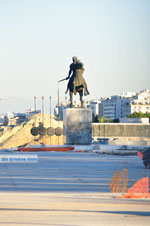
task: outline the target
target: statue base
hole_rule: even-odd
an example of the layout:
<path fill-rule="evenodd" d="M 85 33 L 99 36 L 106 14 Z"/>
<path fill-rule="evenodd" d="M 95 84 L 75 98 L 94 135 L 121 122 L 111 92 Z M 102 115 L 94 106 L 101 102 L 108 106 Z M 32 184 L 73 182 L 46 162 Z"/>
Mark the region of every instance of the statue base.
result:
<path fill-rule="evenodd" d="M 63 110 L 63 128 L 64 140 L 64 144 L 71 145 L 90 145 L 92 142 L 92 111 L 91 109 L 81 108 L 68 108 Z"/>

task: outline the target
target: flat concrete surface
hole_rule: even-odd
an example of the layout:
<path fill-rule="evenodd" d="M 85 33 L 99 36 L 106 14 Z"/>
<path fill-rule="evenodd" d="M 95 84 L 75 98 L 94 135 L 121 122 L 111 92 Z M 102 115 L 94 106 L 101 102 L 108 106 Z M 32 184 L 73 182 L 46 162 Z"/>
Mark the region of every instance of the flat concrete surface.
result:
<path fill-rule="evenodd" d="M 19 226 L 29 225 L 74 226 L 78 226 L 82 225 L 89 226 L 103 225 L 126 226 L 150 225 L 150 200 L 143 199 L 139 200 L 123 199 L 115 199 L 122 194 L 109 193 L 109 181 L 115 170 L 120 170 L 127 166 L 129 179 L 128 186 L 129 188 L 138 180 L 150 173 L 145 168 L 142 161 L 136 156 L 120 156 L 102 155 L 94 153 L 77 153 L 73 152 L 63 153 L 57 153 L 53 152 L 45 153 L 38 153 L 39 160 L 38 163 L 4 163 L 0 164 L 0 225 Z"/>
<path fill-rule="evenodd" d="M 137 225 L 143 226 L 150 225 L 150 202 L 146 200 L 117 200 L 112 197 L 112 195 L 96 193 L 61 193 L 29 193 L 25 192 L 21 193 L 6 193 L 0 193 L 0 225 L 9 226 L 19 226 L 17 225 L 24 226 L 29 225 L 42 226 L 46 225 L 57 226 L 78 226 L 82 225 L 87 226 L 111 225 L 116 226 L 139 226 Z"/>
<path fill-rule="evenodd" d="M 0 191 L 36 191 L 47 192 L 51 191 L 58 192 L 110 192 L 109 186 L 109 182 L 114 173 L 115 170 L 120 170 L 127 166 L 128 172 L 128 187 L 131 187 L 135 182 L 143 177 L 147 176 L 147 171 L 144 166 L 142 160 L 139 159 L 138 156 L 119 156 L 105 155 L 93 153 L 86 153 L 66 152 L 68 153 L 60 152 L 38 152 L 36 153 L 29 153 L 28 152 L 29 156 L 34 154 L 38 154 L 38 163 L 0 163 Z M 14 153 L 15 154 L 23 155 L 27 153 L 18 152 Z"/>

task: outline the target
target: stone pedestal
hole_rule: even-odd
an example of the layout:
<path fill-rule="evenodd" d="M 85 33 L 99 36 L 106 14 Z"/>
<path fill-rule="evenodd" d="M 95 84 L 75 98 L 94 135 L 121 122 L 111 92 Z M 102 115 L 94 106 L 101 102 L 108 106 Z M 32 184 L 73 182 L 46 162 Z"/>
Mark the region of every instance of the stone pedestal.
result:
<path fill-rule="evenodd" d="M 81 108 L 68 108 L 63 111 L 63 128 L 64 140 L 64 144 L 71 145 L 87 145 L 91 144 L 92 140 L 92 111 L 91 109 Z"/>

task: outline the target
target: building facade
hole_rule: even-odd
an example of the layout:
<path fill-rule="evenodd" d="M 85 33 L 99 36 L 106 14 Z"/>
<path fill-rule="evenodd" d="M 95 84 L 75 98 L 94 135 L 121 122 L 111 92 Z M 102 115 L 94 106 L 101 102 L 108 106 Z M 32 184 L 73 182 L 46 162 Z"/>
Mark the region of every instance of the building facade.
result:
<path fill-rule="evenodd" d="M 92 100 L 88 102 L 87 103 L 87 108 L 90 108 L 92 111 L 92 117 L 94 120 L 95 117 L 100 115 L 99 109 L 99 105 L 101 102 L 101 100 L 99 99 L 95 100 Z"/>
<path fill-rule="evenodd" d="M 99 105 L 99 116 L 102 116 L 108 119 L 114 119 L 125 118 L 129 115 L 135 112 L 148 113 L 150 113 L 150 90 L 144 90 L 140 92 L 139 93 L 131 92 L 124 93 L 120 95 L 116 95 L 112 96 L 111 97 L 101 101 L 101 102 Z"/>

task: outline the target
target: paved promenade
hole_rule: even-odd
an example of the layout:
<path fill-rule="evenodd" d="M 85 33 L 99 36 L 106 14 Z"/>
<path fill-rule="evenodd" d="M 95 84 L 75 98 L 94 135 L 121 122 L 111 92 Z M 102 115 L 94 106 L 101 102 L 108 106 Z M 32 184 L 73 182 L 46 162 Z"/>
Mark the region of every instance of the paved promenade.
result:
<path fill-rule="evenodd" d="M 46 225 L 55 226 L 98 226 L 102 225 L 111 226 L 142 226 L 146 226 L 150 225 L 150 202 L 145 200 L 118 200 L 114 199 L 111 195 L 96 193 L 52 193 L 32 193 L 24 192 L 22 193 L 0 193 L 0 225 L 7 226 L 25 226 L 29 225 L 42 226 Z"/>
<path fill-rule="evenodd" d="M 116 196 L 120 196 L 120 194 L 114 194 L 109 192 L 109 181 L 112 176 L 115 169 L 119 170 L 127 166 L 129 180 L 128 187 L 132 186 L 136 181 L 142 177 L 147 176 L 147 171 L 144 167 L 142 161 L 135 156 L 123 157 L 119 156 L 101 155 L 93 153 L 38 153 L 39 163 L 23 163 L 25 164 L 17 163 L 4 163 L 0 164 L 0 225 L 19 226 L 29 225 L 74 226 L 78 226 L 83 225 L 87 226 L 112 225 L 116 226 L 135 225 L 150 225 L 150 200 L 115 199 Z"/>

